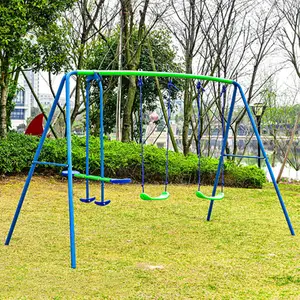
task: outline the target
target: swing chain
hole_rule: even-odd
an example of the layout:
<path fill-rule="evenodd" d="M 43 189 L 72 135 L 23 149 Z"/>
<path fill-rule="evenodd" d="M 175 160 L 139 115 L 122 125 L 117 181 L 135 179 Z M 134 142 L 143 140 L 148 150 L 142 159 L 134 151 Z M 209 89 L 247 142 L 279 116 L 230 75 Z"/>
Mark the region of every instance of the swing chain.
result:
<path fill-rule="evenodd" d="M 197 98 L 198 116 L 198 136 L 197 134 L 198 141 L 197 145 L 198 163 L 198 191 L 200 191 L 201 183 L 201 173 L 200 169 L 201 165 L 201 155 L 200 151 L 201 151 L 200 145 L 201 135 L 201 106 L 200 102 L 201 92 L 205 92 L 205 90 L 202 86 L 200 81 L 198 81 L 197 84 Z"/>
<path fill-rule="evenodd" d="M 225 94 L 227 89 L 226 85 L 223 85 L 222 88 L 220 95 L 220 97 Z"/>
<path fill-rule="evenodd" d="M 220 96 L 223 99 L 222 104 L 221 113 L 222 135 L 222 140 L 224 139 L 225 131 L 225 117 L 224 119 L 225 111 L 225 97 L 226 89 L 227 89 L 226 85 L 223 85 L 222 88 Z M 223 158 L 221 174 L 221 191 L 223 194 L 225 182 L 224 170 L 225 172 L 224 161 L 224 156 Z"/>
<path fill-rule="evenodd" d="M 142 191 L 144 194 L 144 180 L 145 182 L 144 173 L 144 156 L 143 137 L 143 121 L 142 96 L 142 89 L 143 83 L 142 78 L 140 75 L 138 78 L 137 84 L 139 88 L 140 104 L 140 122 L 139 126 L 140 134 L 141 154 L 140 153 L 141 159 L 141 183 Z"/>

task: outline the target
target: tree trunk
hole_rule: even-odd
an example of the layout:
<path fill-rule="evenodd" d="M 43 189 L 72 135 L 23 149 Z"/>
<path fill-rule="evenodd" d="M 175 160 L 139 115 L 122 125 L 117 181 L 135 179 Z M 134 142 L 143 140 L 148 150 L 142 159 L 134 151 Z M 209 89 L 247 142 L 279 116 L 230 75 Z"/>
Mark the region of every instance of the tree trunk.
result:
<path fill-rule="evenodd" d="M 80 100 L 81 98 L 81 90 L 80 83 L 81 85 L 81 80 L 80 76 L 77 76 L 76 80 L 75 97 L 75 101 L 73 111 L 71 115 L 71 125 L 73 124 L 76 118 L 77 117 L 81 102 Z M 84 47 L 84 45 L 82 45 L 82 47 L 79 53 L 78 63 L 77 66 L 77 70 L 81 70 L 83 61 Z"/>
<path fill-rule="evenodd" d="M 2 57 L 1 62 L 1 68 L 0 89 L 0 138 L 2 138 L 6 137 L 7 133 L 7 106 L 8 88 L 8 84 L 9 80 L 8 76 L 9 72 L 9 62 L 7 57 Z"/>
<path fill-rule="evenodd" d="M 7 86 L 1 84 L 1 90 L 0 115 L 0 138 L 6 137 L 7 133 L 6 119 L 7 117 L 6 110 L 6 106 L 7 94 L 8 90 Z"/>
<path fill-rule="evenodd" d="M 272 158 L 271 165 L 273 169 L 275 166 L 276 160 L 277 148 L 276 150 L 276 145 L 274 142 L 274 149 L 272 154 Z"/>
<path fill-rule="evenodd" d="M 131 139 L 130 135 L 131 129 L 131 115 L 136 93 L 136 76 L 130 76 L 129 79 L 129 84 L 127 97 L 126 102 L 124 107 L 123 118 L 122 138 L 122 142 L 129 142 Z"/>
<path fill-rule="evenodd" d="M 145 19 L 149 3 L 149 0 L 145 0 L 143 8 L 140 12 L 140 19 L 138 29 L 137 47 L 135 49 L 134 42 L 132 36 L 133 25 L 134 21 L 134 11 L 132 7 L 132 0 L 123 0 L 121 2 L 123 15 L 124 17 L 123 21 L 124 29 L 124 44 L 127 68 L 129 70 L 137 70 L 140 64 L 141 53 L 145 36 Z M 130 139 L 131 126 L 132 126 L 131 119 L 132 110 L 136 94 L 136 76 L 130 76 L 129 79 L 128 93 L 124 108 L 123 117 L 122 142 L 128 142 L 132 139 Z"/>
<path fill-rule="evenodd" d="M 184 103 L 184 116 L 183 125 L 182 138 L 183 152 L 185 156 L 189 153 L 190 148 L 189 137 L 189 126 L 191 118 L 192 110 L 192 103 L 190 99 L 190 95 L 189 80 L 186 80 L 185 82 Z"/>

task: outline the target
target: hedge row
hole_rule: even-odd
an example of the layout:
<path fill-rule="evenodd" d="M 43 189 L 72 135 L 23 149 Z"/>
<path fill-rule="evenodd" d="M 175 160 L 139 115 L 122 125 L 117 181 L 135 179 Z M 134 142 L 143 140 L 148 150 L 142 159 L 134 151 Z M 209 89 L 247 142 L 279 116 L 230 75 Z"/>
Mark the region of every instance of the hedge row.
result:
<path fill-rule="evenodd" d="M 7 174 L 26 173 L 29 168 L 38 144 L 39 138 L 15 133 L 10 133 L 6 139 L 0 140 L 0 174 Z M 123 143 L 115 141 L 105 141 L 105 177 L 128 177 L 137 182 L 141 180 L 141 173 L 140 166 L 141 162 L 140 145 L 133 143 Z M 253 187 L 260 188 L 266 180 L 264 172 L 255 166 L 237 166 L 231 162 L 225 162 L 225 183 L 227 186 L 244 187 Z M 180 153 L 169 151 L 169 182 L 176 183 L 197 183 L 197 156 L 193 154 L 185 157 Z M 153 146 L 147 145 L 145 148 L 145 164 L 146 182 L 161 183 L 165 181 L 165 150 Z M 39 160 L 60 163 L 66 163 L 66 143 L 65 139 L 47 139 L 43 147 Z M 81 138 L 74 136 L 72 139 L 72 146 L 73 168 L 81 172 L 85 172 L 85 138 Z M 217 159 L 203 157 L 201 160 L 201 180 L 203 184 L 212 184 L 214 180 L 218 163 Z M 90 174 L 99 174 L 100 161 L 99 156 L 99 138 L 90 137 Z M 52 172 L 59 173 L 62 169 L 52 166 L 39 165 L 35 171 L 46 174 Z"/>

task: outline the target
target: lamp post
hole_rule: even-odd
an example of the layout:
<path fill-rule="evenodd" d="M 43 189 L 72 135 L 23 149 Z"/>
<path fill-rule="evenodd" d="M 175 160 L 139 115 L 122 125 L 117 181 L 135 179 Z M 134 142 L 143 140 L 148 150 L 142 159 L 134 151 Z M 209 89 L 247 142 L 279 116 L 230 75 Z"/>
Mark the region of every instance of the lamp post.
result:
<path fill-rule="evenodd" d="M 259 135 L 261 135 L 261 122 L 262 118 L 267 106 L 263 103 L 255 103 L 251 106 L 254 116 L 256 117 L 257 127 Z M 257 143 L 258 155 L 258 167 L 261 168 L 261 162 L 260 158 L 261 154 L 261 151 L 259 143 Z"/>

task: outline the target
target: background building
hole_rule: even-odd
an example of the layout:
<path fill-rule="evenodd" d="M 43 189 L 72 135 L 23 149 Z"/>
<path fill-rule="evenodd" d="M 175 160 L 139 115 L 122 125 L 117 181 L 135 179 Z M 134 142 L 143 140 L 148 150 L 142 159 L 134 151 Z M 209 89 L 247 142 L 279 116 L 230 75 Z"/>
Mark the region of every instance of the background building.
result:
<path fill-rule="evenodd" d="M 27 120 L 31 115 L 32 108 L 35 101 L 29 87 L 24 78 L 22 74 L 20 74 L 19 81 L 18 83 L 20 88 L 21 88 L 18 93 L 14 100 L 15 105 L 15 109 L 11 114 L 11 119 L 12 129 L 17 129 L 17 127 L 23 124 L 26 125 Z M 31 71 L 25 71 L 27 77 L 35 91 L 38 96 L 39 93 L 39 78 L 38 74 Z"/>
<path fill-rule="evenodd" d="M 34 117 L 41 112 L 36 101 L 23 75 L 20 74 L 18 85 L 20 89 L 18 93 L 14 99 L 15 107 L 11 114 L 11 119 L 12 129 L 20 132 L 24 131 L 28 124 L 28 119 Z M 45 84 L 39 80 L 41 77 L 39 73 L 35 73 L 31 71 L 25 71 L 26 75 L 38 98 L 41 104 L 47 113 L 50 109 L 52 105 L 54 98 L 49 88 L 45 88 Z M 64 94 L 62 94 L 59 101 L 62 107 L 65 105 L 65 98 Z M 72 109 L 74 106 L 74 101 L 75 100 L 71 99 L 70 104 Z M 43 93 L 39 92 L 43 90 Z"/>

